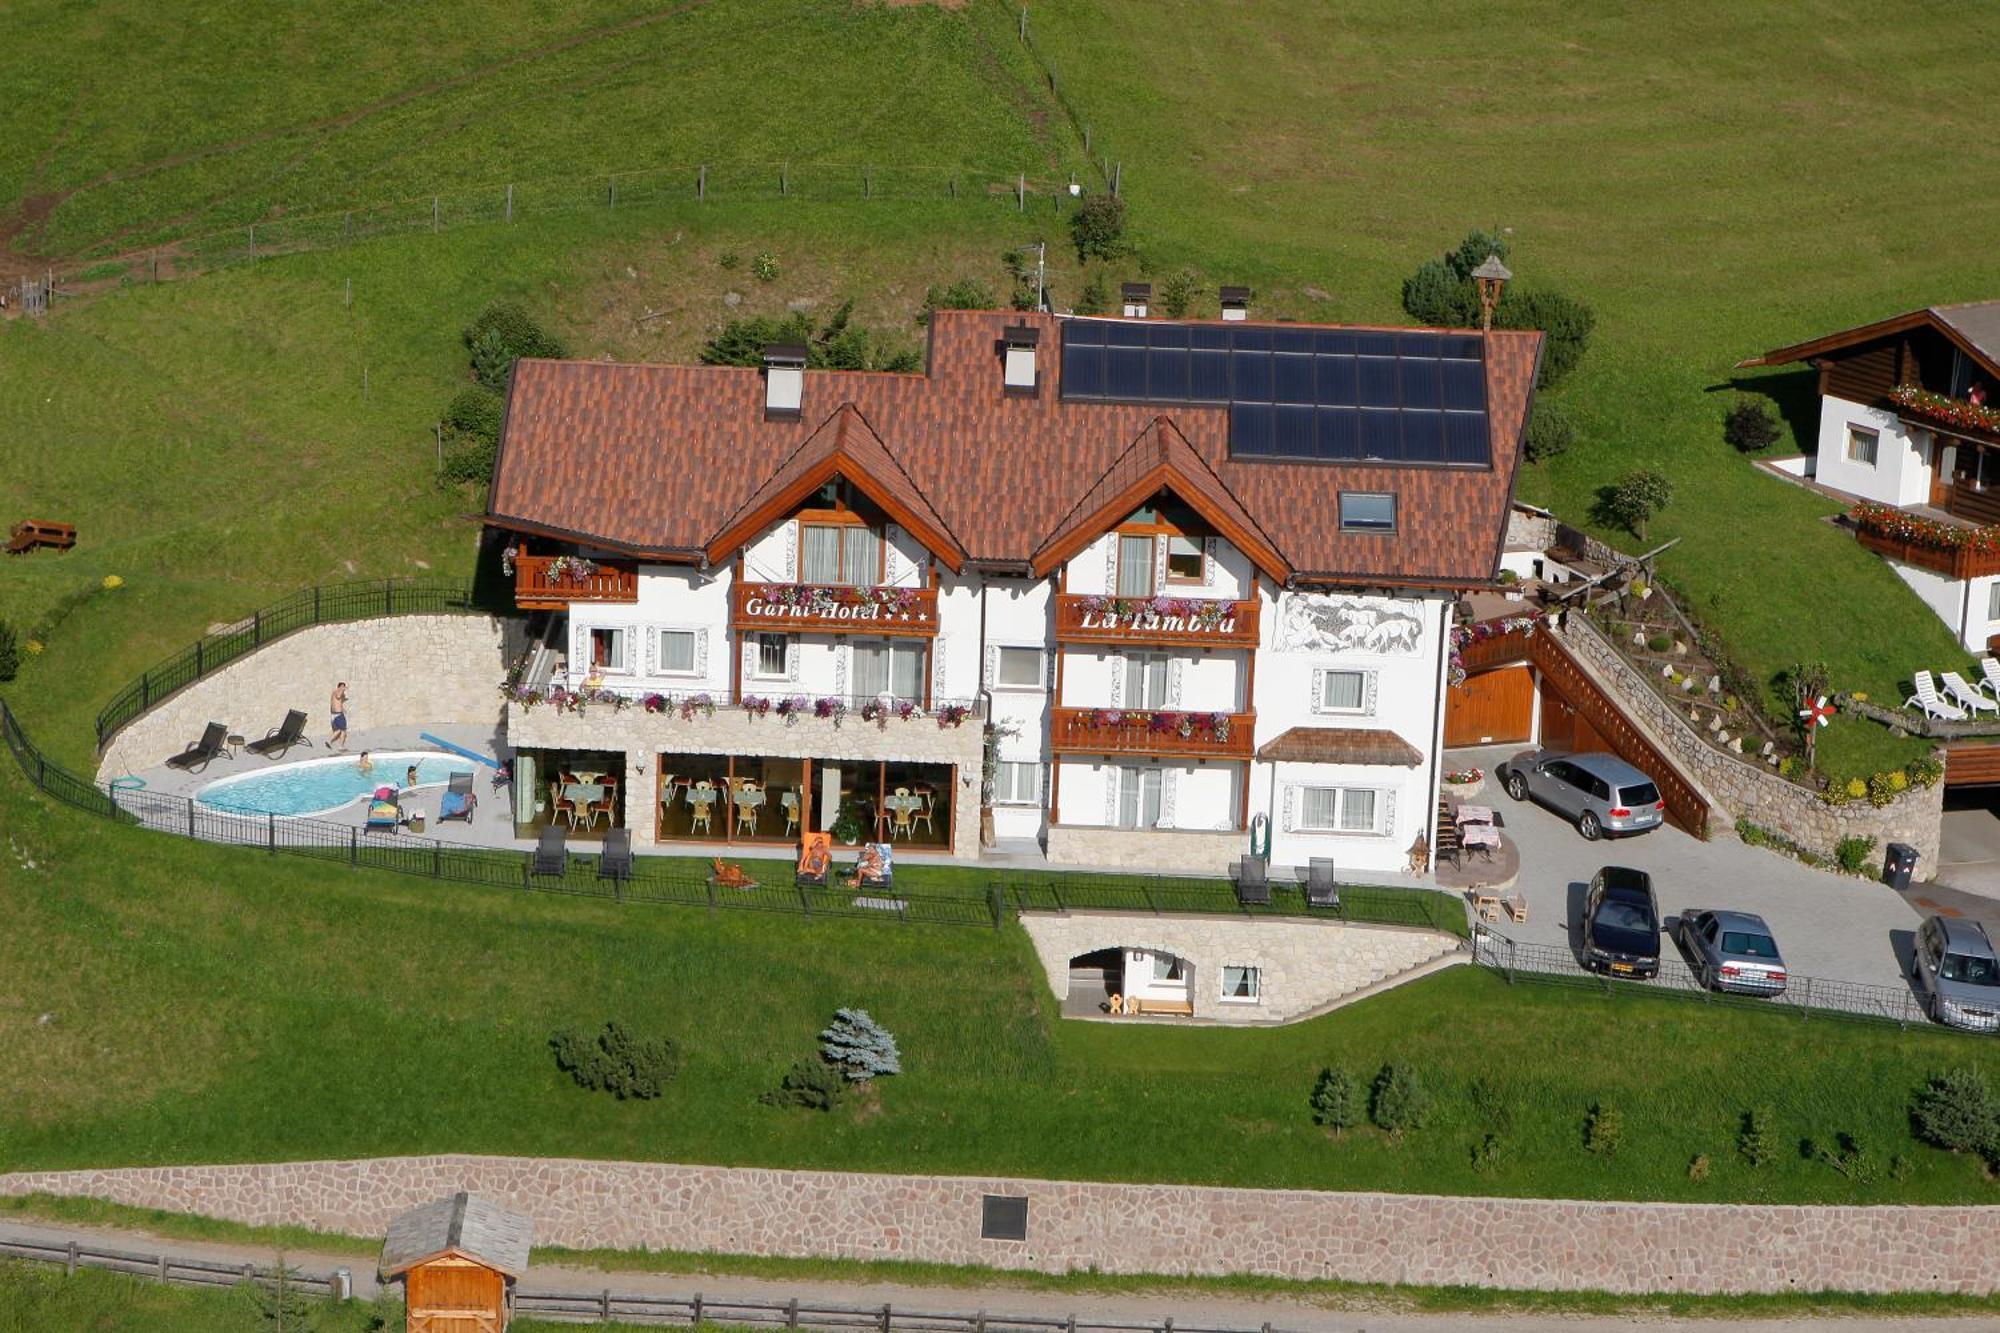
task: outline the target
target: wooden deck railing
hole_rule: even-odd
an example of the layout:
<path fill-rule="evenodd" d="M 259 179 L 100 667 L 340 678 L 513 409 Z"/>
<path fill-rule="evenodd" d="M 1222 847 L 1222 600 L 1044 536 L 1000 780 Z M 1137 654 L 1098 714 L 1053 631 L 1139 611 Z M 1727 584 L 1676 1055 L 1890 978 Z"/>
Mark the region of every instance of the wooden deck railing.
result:
<path fill-rule="evenodd" d="M 1919 544 L 1857 528 L 1857 538 L 1864 547 L 1888 558 L 1927 569 L 1960 580 L 2000 573 L 2000 551 L 1980 550 L 1967 547 L 1947 547 Z"/>
<path fill-rule="evenodd" d="M 782 630 L 934 637 L 939 628 L 938 597 L 936 588 L 856 587 L 753 582 L 738 582 L 731 590 L 731 627 L 738 630 Z"/>
<path fill-rule="evenodd" d="M 1255 600 L 1227 601 L 1169 598 L 1163 611 L 1155 600 L 1110 598 L 1098 595 L 1060 594 L 1056 600 L 1056 638 L 1061 641 L 1151 645 L 1221 647 L 1255 647 L 1259 642 L 1259 606 Z"/>
<path fill-rule="evenodd" d="M 574 566 L 566 564 L 560 571 L 551 571 L 557 560 L 575 560 L 571 557 L 524 555 L 515 557 L 516 604 L 523 609 L 561 609 L 574 602 L 629 603 L 638 601 L 637 569 L 629 563 L 592 562 L 591 573 L 575 574 Z"/>
<path fill-rule="evenodd" d="M 1250 759 L 1254 752 L 1255 712 L 1212 713 L 1177 710 L 1143 710 L 1058 707 L 1052 710 L 1051 743 L 1055 752 L 1105 754 L 1130 754 L 1163 757 Z"/>

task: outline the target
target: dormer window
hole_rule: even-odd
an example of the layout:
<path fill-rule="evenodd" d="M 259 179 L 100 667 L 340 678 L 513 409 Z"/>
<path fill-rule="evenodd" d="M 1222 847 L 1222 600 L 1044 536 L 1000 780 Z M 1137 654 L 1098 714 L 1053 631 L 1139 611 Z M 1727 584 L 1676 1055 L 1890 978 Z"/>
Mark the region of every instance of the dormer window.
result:
<path fill-rule="evenodd" d="M 763 354 L 765 381 L 765 419 L 798 419 L 802 413 L 803 380 L 807 361 L 807 350 L 802 344 L 768 345 Z"/>
<path fill-rule="evenodd" d="M 1031 326 L 1015 325 L 1004 328 L 1001 341 L 1004 392 L 1011 396 L 1034 396 L 1037 391 L 1037 370 L 1036 357 L 1040 330 Z"/>
<path fill-rule="evenodd" d="M 1149 312 L 1151 284 L 1142 282 L 1122 284 L 1122 307 L 1123 315 L 1128 318 L 1146 318 Z"/>

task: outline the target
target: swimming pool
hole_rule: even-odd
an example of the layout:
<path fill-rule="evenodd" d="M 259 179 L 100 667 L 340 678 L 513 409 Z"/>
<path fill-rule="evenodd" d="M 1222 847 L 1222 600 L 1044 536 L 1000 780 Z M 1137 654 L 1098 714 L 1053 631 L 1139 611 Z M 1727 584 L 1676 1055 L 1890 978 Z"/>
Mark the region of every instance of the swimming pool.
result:
<path fill-rule="evenodd" d="M 371 794 L 379 786 L 406 787 L 406 771 L 413 763 L 418 768 L 417 786 L 444 785 L 452 772 L 473 770 L 475 765 L 459 756 L 429 751 L 399 751 L 371 753 L 371 769 L 365 773 L 359 768 L 359 755 L 315 759 L 218 779 L 199 791 L 198 802 L 217 809 L 243 813 L 306 816 L 330 812 Z"/>

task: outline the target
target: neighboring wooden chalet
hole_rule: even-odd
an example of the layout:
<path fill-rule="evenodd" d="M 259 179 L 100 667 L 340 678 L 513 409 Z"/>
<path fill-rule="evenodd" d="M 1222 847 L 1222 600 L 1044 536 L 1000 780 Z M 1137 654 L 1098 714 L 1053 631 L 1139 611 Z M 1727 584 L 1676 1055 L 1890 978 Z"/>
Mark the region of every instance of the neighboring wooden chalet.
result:
<path fill-rule="evenodd" d="M 2000 300 L 1930 307 L 1765 353 L 1738 364 L 1745 367 L 1808 363 L 1817 369 L 1821 406 L 1816 455 L 1785 469 L 1864 504 L 1854 514 L 1861 541 L 1882 555 L 1971 650 L 1983 649 L 2000 633 L 2000 540 L 1966 535 L 1964 526 L 2000 524 Z"/>
<path fill-rule="evenodd" d="M 513 1286 L 527 1269 L 531 1246 L 532 1220 L 462 1192 L 402 1214 L 388 1228 L 379 1269 L 384 1281 L 400 1277 L 405 1281 L 406 1333 L 503 1333 L 511 1319 Z"/>

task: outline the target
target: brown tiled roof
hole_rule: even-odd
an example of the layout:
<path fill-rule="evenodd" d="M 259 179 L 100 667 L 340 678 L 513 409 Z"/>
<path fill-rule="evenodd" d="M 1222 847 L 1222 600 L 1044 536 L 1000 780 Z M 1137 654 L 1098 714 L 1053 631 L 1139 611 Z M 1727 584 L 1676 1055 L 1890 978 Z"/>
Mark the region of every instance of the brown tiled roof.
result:
<path fill-rule="evenodd" d="M 850 405 L 855 416 L 840 428 L 856 449 L 898 463 L 903 481 L 877 476 L 880 486 L 924 503 L 971 560 L 1026 564 L 1157 422 L 1153 446 L 1178 458 L 1185 484 L 1245 515 L 1298 577 L 1335 582 L 1479 583 L 1494 577 L 1542 335 L 1496 331 L 1487 336 L 1486 372 L 1492 466 L 1479 468 L 1358 463 L 1322 464 L 1232 460 L 1227 454 L 1228 411 L 1218 406 L 1064 402 L 1059 393 L 1060 320 L 1041 313 L 938 311 L 932 321 L 927 375 L 807 371 L 801 419 L 765 420 L 760 370 L 524 360 L 516 364 L 489 509 L 497 527 L 585 539 L 610 548 L 671 559 L 699 560 L 736 515 L 746 514 L 800 449 Z M 1334 516 L 1340 489 L 1396 492 L 1399 529 L 1393 536 L 1341 533 Z M 1003 327 L 1017 322 L 1040 328 L 1037 395 L 1005 394 L 997 349 Z"/>
<path fill-rule="evenodd" d="M 1264 761 L 1417 767 L 1423 757 L 1415 747 L 1391 730 L 1371 728 L 1293 727 L 1257 749 L 1256 758 Z"/>

